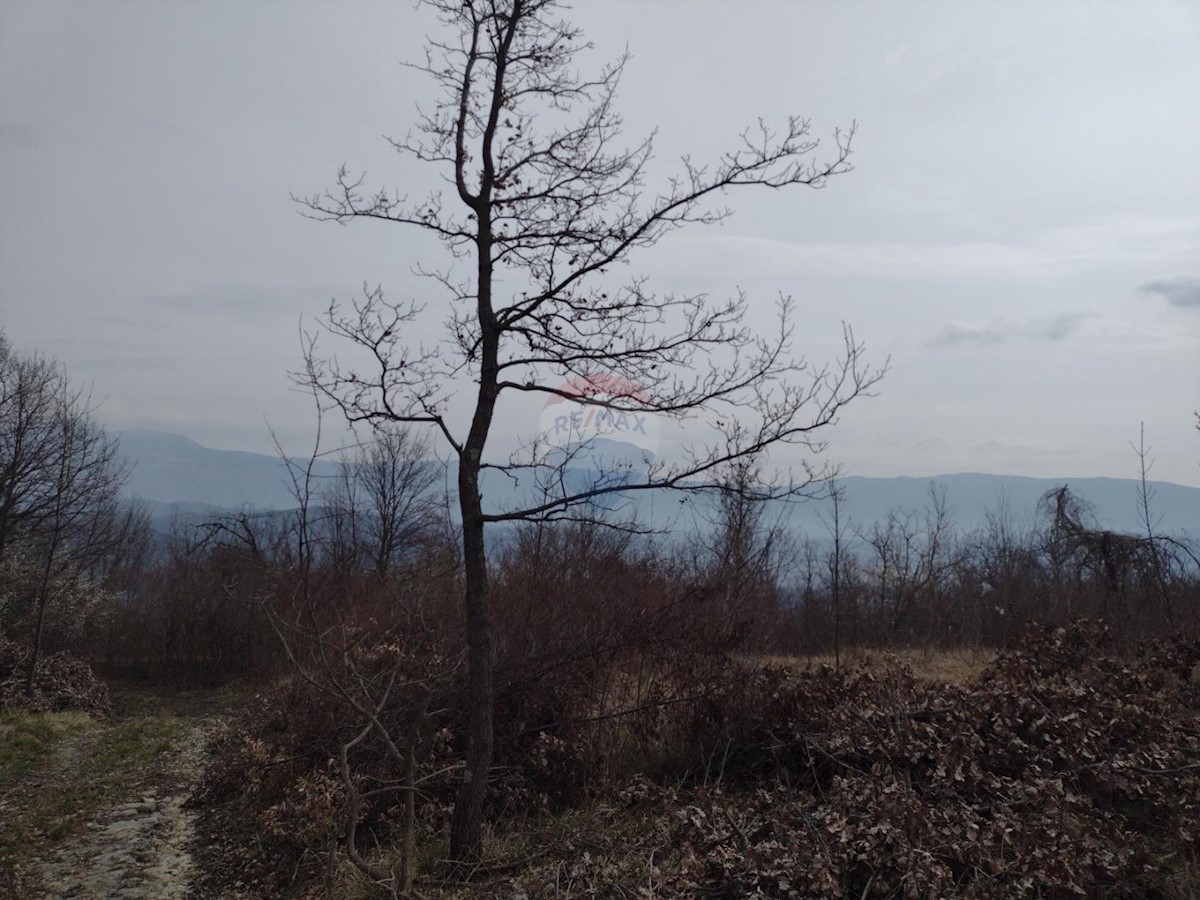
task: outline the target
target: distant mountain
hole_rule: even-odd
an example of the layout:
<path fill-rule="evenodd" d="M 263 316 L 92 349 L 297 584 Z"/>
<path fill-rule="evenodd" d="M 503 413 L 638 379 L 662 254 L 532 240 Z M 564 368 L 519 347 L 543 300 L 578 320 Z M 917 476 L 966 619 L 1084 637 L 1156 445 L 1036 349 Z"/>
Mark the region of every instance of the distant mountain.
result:
<path fill-rule="evenodd" d="M 183 436 L 159 432 L 131 431 L 120 434 L 122 451 L 134 466 L 127 492 L 149 502 L 156 521 L 179 512 L 193 518 L 223 508 L 289 509 L 295 506 L 282 461 L 269 455 L 209 448 Z M 1018 523 L 1031 520 L 1041 495 L 1065 483 L 1092 506 L 1100 526 L 1123 531 L 1140 531 L 1136 507 L 1136 482 L 1129 479 L 1063 477 L 1052 479 L 968 473 L 922 478 L 904 477 L 880 478 L 849 476 L 842 479 L 845 489 L 844 514 L 860 525 L 871 525 L 896 508 L 918 511 L 928 506 L 930 483 L 945 489 L 953 523 L 961 531 L 983 526 L 988 512 L 1005 502 Z M 611 498 L 610 508 L 624 504 L 647 526 L 686 529 L 712 518 L 712 500 L 659 491 L 635 492 Z M 1154 481 L 1154 510 L 1163 532 L 1200 535 L 1200 488 Z M 818 516 L 829 509 L 825 501 L 781 504 L 774 510 L 792 530 L 818 536 L 824 529 Z M 507 476 L 491 471 L 485 475 L 483 490 L 493 508 L 513 506 L 520 498 L 519 490 Z M 315 471 L 320 478 L 335 472 L 332 462 L 319 462 Z M 573 472 L 569 482 L 588 483 L 587 471 Z M 451 471 L 446 483 L 456 483 Z"/>
<path fill-rule="evenodd" d="M 212 449 L 182 435 L 153 431 L 125 431 L 118 435 L 122 452 L 133 468 L 125 491 L 131 496 L 160 503 L 191 502 L 226 508 L 251 507 L 265 509 L 280 509 L 295 506 L 285 466 L 279 458 L 250 452 Z M 336 469 L 332 463 L 319 461 L 315 471 L 320 476 L 332 475 Z"/>
<path fill-rule="evenodd" d="M 944 488 L 951 518 L 958 529 L 968 530 L 985 525 L 988 513 L 1006 505 L 1016 523 L 1031 522 L 1039 500 L 1046 492 L 1065 485 L 1092 506 L 1098 525 L 1116 531 L 1141 531 L 1136 505 L 1138 483 L 1132 479 L 1066 477 L 1053 479 L 966 473 L 923 478 L 903 477 L 879 478 L 848 476 L 842 479 L 845 489 L 845 513 L 858 524 L 869 525 L 884 518 L 890 510 L 898 508 L 919 511 L 929 506 L 931 482 L 940 490 Z M 1155 494 L 1153 513 L 1161 519 L 1160 529 L 1165 533 L 1187 533 L 1200 536 L 1200 489 L 1164 482 L 1151 482 Z M 811 531 L 823 529 L 816 514 L 829 511 L 827 501 L 799 505 L 788 517 L 793 526 Z"/>

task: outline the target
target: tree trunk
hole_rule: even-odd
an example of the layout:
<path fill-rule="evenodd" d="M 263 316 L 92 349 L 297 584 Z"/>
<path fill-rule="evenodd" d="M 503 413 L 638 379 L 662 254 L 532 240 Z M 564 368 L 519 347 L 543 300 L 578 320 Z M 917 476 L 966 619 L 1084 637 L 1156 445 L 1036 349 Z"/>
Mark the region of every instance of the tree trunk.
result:
<path fill-rule="evenodd" d="M 37 669 L 40 659 L 45 609 L 45 603 L 40 601 L 35 629 L 33 635 L 30 655 L 24 690 L 27 697 L 32 700 L 34 696 Z"/>
<path fill-rule="evenodd" d="M 476 861 L 481 858 L 483 809 L 493 749 L 494 649 L 489 611 L 488 580 L 481 501 L 478 486 L 479 468 L 478 457 L 465 452 L 460 462 L 459 485 L 464 553 L 466 621 L 468 652 L 468 743 L 465 768 L 456 801 L 451 825 L 450 858 L 459 862 Z"/>
<path fill-rule="evenodd" d="M 450 858 L 459 863 L 479 862 L 483 854 L 482 831 L 484 804 L 494 745 L 493 723 L 495 666 L 494 643 L 489 611 L 489 590 L 482 501 L 479 482 L 482 461 L 498 394 L 500 332 L 496 325 L 492 304 L 493 280 L 491 202 L 494 173 L 490 142 L 495 131 L 498 108 L 494 106 L 482 153 L 483 169 L 478 197 L 470 204 L 477 215 L 476 261 L 477 317 L 480 328 L 480 355 L 479 388 L 472 423 L 459 458 L 458 482 L 464 557 L 465 605 L 468 657 L 468 744 L 464 771 L 451 821 Z M 496 84 L 504 84 L 504 55 L 497 64 Z M 514 25 L 521 11 L 517 5 L 512 12 Z M 510 26 L 504 51 L 514 32 Z"/>
<path fill-rule="evenodd" d="M 32 700 L 34 696 L 37 668 L 40 661 L 45 615 L 49 597 L 49 586 L 54 550 L 57 544 L 53 544 L 47 559 L 37 597 L 37 619 L 32 637 L 29 661 L 25 685 L 25 695 Z"/>

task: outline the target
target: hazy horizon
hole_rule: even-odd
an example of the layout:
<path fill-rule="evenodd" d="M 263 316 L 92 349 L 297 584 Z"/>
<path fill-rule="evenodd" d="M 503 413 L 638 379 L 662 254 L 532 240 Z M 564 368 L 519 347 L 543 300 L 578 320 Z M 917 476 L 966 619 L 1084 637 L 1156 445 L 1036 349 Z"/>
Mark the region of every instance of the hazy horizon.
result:
<path fill-rule="evenodd" d="M 907 474 L 884 474 L 844 469 L 838 477 L 858 477 L 870 479 L 880 479 L 893 478 L 920 481 L 941 477 L 974 476 L 1026 478 L 1035 480 L 1092 479 L 1109 479 L 1123 481 L 1136 481 L 1139 477 L 1137 471 L 1114 475 L 1085 475 L 1065 471 L 1036 474 L 990 472 L 981 470 L 939 470 L 917 471 Z M 125 434 L 157 435 L 172 438 L 181 438 L 198 445 L 204 449 L 226 453 L 247 453 L 259 456 L 278 457 L 277 453 L 273 447 L 263 450 L 239 446 L 228 446 L 208 443 L 183 432 L 151 428 L 112 429 L 109 434 L 119 440 Z M 1200 484 L 1189 484 L 1159 477 L 1153 471 L 1147 481 L 1151 482 L 1200 489 Z M 296 446 L 283 448 L 293 458 L 306 459 L 304 442 L 297 442 Z M 353 446 L 349 441 L 342 445 L 325 444 L 323 454 Z M 444 461 L 447 454 L 440 452 L 424 457 L 432 461 Z"/>

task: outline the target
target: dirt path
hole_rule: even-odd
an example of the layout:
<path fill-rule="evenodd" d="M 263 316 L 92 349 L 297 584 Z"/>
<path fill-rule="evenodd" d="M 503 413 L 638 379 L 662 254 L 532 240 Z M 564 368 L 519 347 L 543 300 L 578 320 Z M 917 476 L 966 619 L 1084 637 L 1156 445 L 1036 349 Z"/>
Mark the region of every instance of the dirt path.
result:
<path fill-rule="evenodd" d="M 114 717 L 97 718 L 78 713 L 15 713 L 0 720 L 0 899 L 37 900 L 44 898 L 197 898 L 204 841 L 189 801 L 199 784 L 207 759 L 209 737 L 242 701 L 236 688 L 176 689 L 119 681 L 111 685 Z"/>
<path fill-rule="evenodd" d="M 208 721 L 191 722 L 154 770 L 154 778 L 128 786 L 124 796 L 92 817 L 81 832 L 73 836 L 41 865 L 39 890 L 29 896 L 95 898 L 185 898 L 192 889 L 193 869 L 191 853 L 194 813 L 184 806 L 203 768 Z M 63 762 L 69 764 L 86 752 L 89 740 L 75 740 L 62 748 Z"/>

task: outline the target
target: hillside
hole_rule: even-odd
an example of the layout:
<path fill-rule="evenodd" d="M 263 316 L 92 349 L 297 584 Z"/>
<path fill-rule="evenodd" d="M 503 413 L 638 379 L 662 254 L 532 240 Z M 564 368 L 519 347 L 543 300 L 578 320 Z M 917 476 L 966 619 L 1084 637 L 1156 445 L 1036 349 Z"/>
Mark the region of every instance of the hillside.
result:
<path fill-rule="evenodd" d="M 133 468 L 126 490 L 128 495 L 158 504 L 201 504 L 212 507 L 237 508 L 244 506 L 266 509 L 287 508 L 294 505 L 286 470 L 278 457 L 250 452 L 209 448 L 183 435 L 154 431 L 124 431 L 119 434 L 121 450 Z M 335 469 L 330 463 L 317 463 L 318 475 L 331 475 Z"/>

